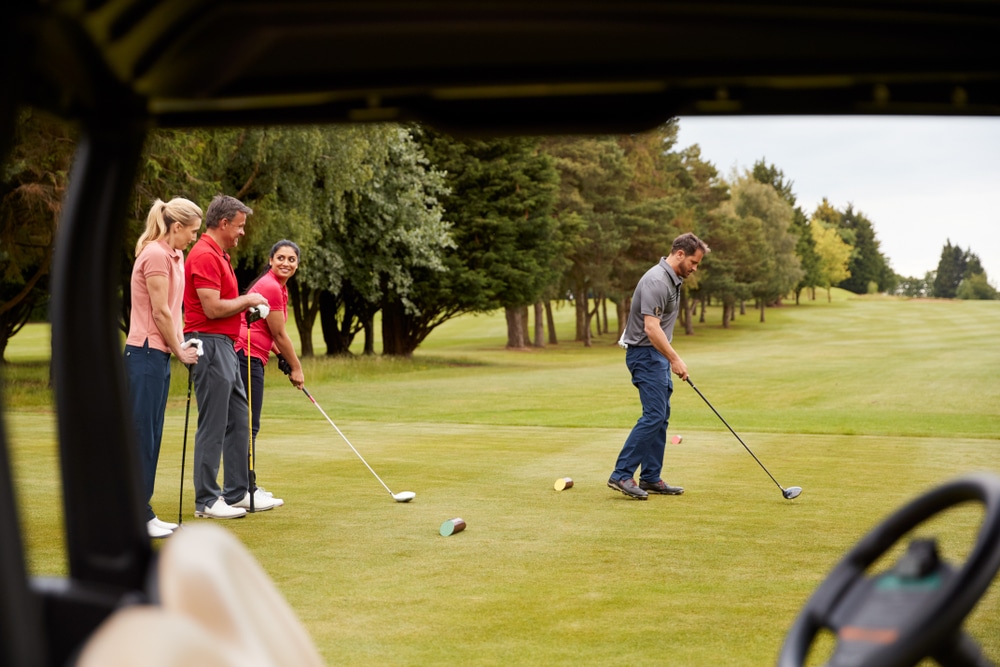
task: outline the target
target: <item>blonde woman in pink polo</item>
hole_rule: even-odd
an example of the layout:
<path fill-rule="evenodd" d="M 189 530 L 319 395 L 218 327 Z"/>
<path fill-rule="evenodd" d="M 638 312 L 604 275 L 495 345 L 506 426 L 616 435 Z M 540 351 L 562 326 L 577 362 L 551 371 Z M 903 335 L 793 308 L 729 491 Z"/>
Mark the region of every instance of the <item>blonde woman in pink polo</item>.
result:
<path fill-rule="evenodd" d="M 181 310 L 184 288 L 184 250 L 195 241 L 202 224 L 202 209 L 185 198 L 175 198 L 165 203 L 159 199 L 154 202 L 147 217 L 145 230 L 137 242 L 131 280 L 131 311 L 129 332 L 124 351 L 124 361 L 129 387 L 147 507 L 147 527 L 150 538 L 168 537 L 178 525 L 159 520 L 150 504 L 153 493 L 170 382 L 170 357 L 172 353 L 186 365 L 197 364 L 198 356 L 195 346 L 183 347 L 183 322 Z"/>

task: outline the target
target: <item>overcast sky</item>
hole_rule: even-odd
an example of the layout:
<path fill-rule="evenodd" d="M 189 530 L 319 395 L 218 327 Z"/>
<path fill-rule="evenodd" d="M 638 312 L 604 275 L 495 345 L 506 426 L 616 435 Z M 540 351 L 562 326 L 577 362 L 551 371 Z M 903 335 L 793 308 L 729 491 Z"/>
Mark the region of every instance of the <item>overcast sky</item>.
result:
<path fill-rule="evenodd" d="M 734 167 L 743 172 L 761 159 L 783 171 L 803 211 L 809 216 L 824 197 L 840 211 L 851 203 L 872 222 L 883 253 L 898 274 L 919 277 L 936 268 L 946 241 L 978 254 L 993 286 L 1000 284 L 1000 118 L 853 117 L 681 117 L 678 148 L 699 144 L 703 158 L 716 166 L 722 176 L 729 178 Z"/>

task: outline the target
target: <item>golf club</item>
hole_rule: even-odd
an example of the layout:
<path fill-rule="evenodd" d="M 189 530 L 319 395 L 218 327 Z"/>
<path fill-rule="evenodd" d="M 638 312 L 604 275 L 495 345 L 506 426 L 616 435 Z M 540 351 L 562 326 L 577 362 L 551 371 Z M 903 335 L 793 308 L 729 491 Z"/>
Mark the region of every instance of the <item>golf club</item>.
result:
<path fill-rule="evenodd" d="M 187 398 L 184 429 L 182 452 L 182 462 L 180 478 L 179 506 L 178 513 L 178 525 L 182 525 L 184 475 L 186 455 L 186 447 L 192 390 L 192 379 L 193 367 L 188 365 L 188 373 Z M 203 345 L 201 339 L 193 338 L 184 342 L 180 347 L 185 348 L 195 344 L 199 356 L 203 356 Z"/>
<path fill-rule="evenodd" d="M 316 401 L 304 386 L 302 391 L 323 415 L 358 457 L 392 497 L 396 502 L 403 503 L 409 502 L 415 498 L 415 493 L 410 491 L 403 491 L 395 495 L 391 490 L 372 468 L 351 443 L 339 428 Z"/>
<path fill-rule="evenodd" d="M 247 328 L 247 369 L 246 384 L 248 415 L 248 484 L 249 512 L 255 513 L 256 480 L 254 465 L 254 451 L 255 445 L 253 435 L 252 374 L 252 367 L 251 324 L 262 318 L 260 308 L 250 308 L 247 312 L 246 318 Z"/>
<path fill-rule="evenodd" d="M 785 499 L 793 499 L 799 496 L 802 492 L 802 488 L 797 486 L 793 486 L 786 488 L 782 487 L 774 477 L 767 469 L 754 453 L 750 449 L 722 416 L 695 385 L 689 376 L 686 381 L 697 393 L 727 427 L 730 431 L 751 455 L 760 466 L 781 490 L 782 494 Z"/>

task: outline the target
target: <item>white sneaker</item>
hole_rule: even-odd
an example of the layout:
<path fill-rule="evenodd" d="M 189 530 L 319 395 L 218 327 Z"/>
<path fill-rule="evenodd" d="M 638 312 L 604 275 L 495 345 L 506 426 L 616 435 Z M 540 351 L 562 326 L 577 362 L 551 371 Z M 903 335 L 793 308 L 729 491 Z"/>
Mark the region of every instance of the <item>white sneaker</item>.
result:
<path fill-rule="evenodd" d="M 272 492 L 266 490 L 262 487 L 258 486 L 256 490 L 271 499 L 274 503 L 276 508 L 284 505 L 283 499 L 277 498 L 274 497 Z"/>
<path fill-rule="evenodd" d="M 254 504 L 254 512 L 270 510 L 277 506 L 274 499 L 266 495 L 258 489 L 253 496 Z M 244 497 L 233 506 L 241 509 L 250 510 L 250 495 L 248 491 Z"/>
<path fill-rule="evenodd" d="M 163 528 L 155 523 L 155 519 L 147 521 L 147 530 L 150 538 L 164 538 L 172 535 L 173 531 L 169 529 Z"/>
<path fill-rule="evenodd" d="M 244 517 L 246 513 L 245 509 L 227 504 L 224 499 L 220 496 L 216 502 L 210 507 L 206 506 L 204 510 L 195 510 L 195 517 L 200 518 L 231 519 Z"/>
<path fill-rule="evenodd" d="M 154 516 L 155 517 L 148 522 L 151 523 L 162 529 L 172 531 L 178 529 L 178 524 L 164 521 Z"/>

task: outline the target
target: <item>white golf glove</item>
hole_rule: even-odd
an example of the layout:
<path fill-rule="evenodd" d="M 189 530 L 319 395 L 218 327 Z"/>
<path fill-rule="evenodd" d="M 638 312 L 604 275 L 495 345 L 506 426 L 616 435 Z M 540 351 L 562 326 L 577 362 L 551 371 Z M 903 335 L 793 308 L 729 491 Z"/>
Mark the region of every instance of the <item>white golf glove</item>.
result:
<path fill-rule="evenodd" d="M 182 343 L 181 348 L 185 349 L 192 346 L 197 346 L 197 356 L 203 356 L 203 344 L 201 340 L 197 338 L 192 338 Z"/>
<path fill-rule="evenodd" d="M 269 307 L 266 303 L 258 306 L 251 307 L 248 310 L 251 314 L 255 314 L 260 319 L 266 319 L 268 316 L 270 311 Z"/>

